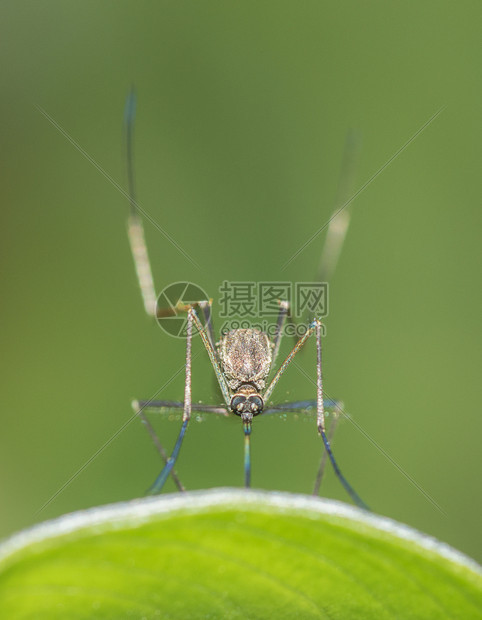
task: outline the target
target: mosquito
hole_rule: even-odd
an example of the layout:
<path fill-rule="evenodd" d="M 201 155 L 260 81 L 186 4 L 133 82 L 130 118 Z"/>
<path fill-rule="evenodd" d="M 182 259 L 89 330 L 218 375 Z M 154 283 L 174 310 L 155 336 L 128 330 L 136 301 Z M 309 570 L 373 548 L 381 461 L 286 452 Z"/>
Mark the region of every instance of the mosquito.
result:
<path fill-rule="evenodd" d="M 172 477 L 179 491 L 185 490 L 174 470 L 193 412 L 201 412 L 240 417 L 244 434 L 244 487 L 251 487 L 251 436 L 254 418 L 272 413 L 316 410 L 316 427 L 324 448 L 313 494 L 318 495 L 326 460 L 330 461 L 336 476 L 354 503 L 363 509 L 369 509 L 341 472 L 331 448 L 331 440 L 337 420 L 336 415 L 327 435 L 325 424 L 325 407 L 336 407 L 338 402 L 323 399 L 321 321 L 316 317 L 309 322 L 306 332 L 296 343 L 269 381 L 270 375 L 275 366 L 281 343 L 285 321 L 291 319 L 289 302 L 279 300 L 279 311 L 273 339 L 257 328 L 234 329 L 223 335 L 216 344 L 212 318 L 212 300 L 200 300 L 193 303 L 178 302 L 175 308 L 158 307 L 151 267 L 139 207 L 136 201 L 133 160 L 133 132 L 135 113 L 135 95 L 132 91 L 127 98 L 124 120 L 130 212 L 128 220 L 128 235 L 138 281 L 146 313 L 151 317 L 158 318 L 186 312 L 186 353 L 184 401 L 152 400 L 135 400 L 132 406 L 146 427 L 165 464 L 146 494 L 155 495 L 161 493 L 168 478 Z M 297 354 L 312 336 L 316 341 L 316 399 L 269 405 L 270 399 L 279 381 Z M 223 399 L 223 405 L 192 404 L 192 342 L 194 329 L 199 333 L 216 377 Z M 320 278 L 328 278 L 334 270 L 349 223 L 349 210 L 345 209 L 330 221 L 318 274 Z M 144 413 L 145 408 L 161 412 L 174 409 L 182 410 L 182 424 L 172 454 L 167 455 L 156 433 Z M 348 138 L 338 192 L 336 212 L 344 202 L 353 168 L 353 141 Z"/>

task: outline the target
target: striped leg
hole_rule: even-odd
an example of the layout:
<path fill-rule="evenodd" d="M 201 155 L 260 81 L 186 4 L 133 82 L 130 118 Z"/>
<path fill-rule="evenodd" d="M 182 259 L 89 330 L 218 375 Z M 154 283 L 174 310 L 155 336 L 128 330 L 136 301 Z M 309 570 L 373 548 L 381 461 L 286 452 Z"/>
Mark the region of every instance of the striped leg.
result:
<path fill-rule="evenodd" d="M 321 323 L 318 319 L 314 319 L 311 323 L 306 333 L 297 343 L 280 367 L 263 395 L 264 403 L 268 400 L 282 375 L 298 352 L 306 342 L 311 335 L 316 334 L 317 361 L 316 366 L 317 378 L 316 382 L 317 390 L 316 409 L 317 407 L 317 427 L 327 453 L 336 475 L 342 485 L 355 504 L 364 509 L 368 509 L 366 505 L 351 486 L 343 475 L 336 461 L 332 451 L 330 443 L 326 435 L 323 394 L 322 371 L 321 336 Z"/>
<path fill-rule="evenodd" d="M 147 493 L 151 495 L 155 495 L 161 493 L 164 485 L 174 466 L 180 451 L 191 415 L 191 382 L 192 378 L 191 371 L 193 310 L 191 308 L 188 312 L 187 323 L 186 356 L 185 396 L 184 401 L 182 424 L 173 452 L 167 461 L 163 469 L 150 488 Z"/>

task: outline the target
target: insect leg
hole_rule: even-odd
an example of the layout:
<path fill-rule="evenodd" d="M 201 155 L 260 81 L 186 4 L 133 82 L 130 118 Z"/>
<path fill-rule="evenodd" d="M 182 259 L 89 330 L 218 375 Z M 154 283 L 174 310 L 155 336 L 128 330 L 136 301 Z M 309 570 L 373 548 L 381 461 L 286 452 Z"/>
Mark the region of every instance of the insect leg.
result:
<path fill-rule="evenodd" d="M 135 406 L 141 407 L 143 409 L 153 410 L 161 412 L 164 410 L 177 409 L 184 409 L 184 401 L 156 400 L 151 400 L 147 401 L 141 400 L 139 401 L 134 401 Z M 219 414 L 228 417 L 230 416 L 226 408 L 222 406 L 198 404 L 191 404 L 191 411 L 211 413 Z"/>
<path fill-rule="evenodd" d="M 312 334 L 316 333 L 317 362 L 316 366 L 317 370 L 317 398 L 316 402 L 317 410 L 317 425 L 318 431 L 322 438 L 327 453 L 336 475 L 340 482 L 354 502 L 360 507 L 367 509 L 367 507 L 342 474 L 332 452 L 330 444 L 325 431 L 323 394 L 322 375 L 321 338 L 321 323 L 318 319 L 314 319 L 306 333 L 300 338 L 278 370 L 265 392 L 262 399 L 266 402 L 268 400 L 280 378 L 298 352 Z"/>
<path fill-rule="evenodd" d="M 317 359 L 317 427 L 322 439 L 329 459 L 336 475 L 340 482 L 356 505 L 363 509 L 370 510 L 367 506 L 351 486 L 343 475 L 334 457 L 329 440 L 326 435 L 323 399 L 322 366 L 321 333 L 321 322 L 316 318 L 311 325 L 315 325 L 316 337 Z"/>
<path fill-rule="evenodd" d="M 313 490 L 312 495 L 318 497 L 320 489 L 325 469 L 327 456 L 327 452 L 325 448 L 322 454 L 319 467 L 315 481 Z M 333 415 L 333 419 L 330 425 L 327 437 L 330 444 L 330 446 L 339 420 L 339 416 L 338 411 L 334 408 Z"/>
<path fill-rule="evenodd" d="M 211 347 L 215 352 L 217 356 L 213 323 L 211 310 L 212 306 L 212 299 L 206 301 L 201 301 L 197 304 L 200 308 L 204 319 L 204 323 L 207 328 L 207 335 L 211 345 Z"/>
<path fill-rule="evenodd" d="M 284 413 L 296 411 L 303 411 L 308 412 L 313 409 L 316 410 L 317 402 L 316 400 L 304 400 L 302 401 L 296 401 L 276 404 L 264 409 L 261 413 L 262 416 L 279 413 Z M 340 401 L 329 399 L 324 399 L 324 407 L 327 408 L 337 407 L 340 403 Z"/>
<path fill-rule="evenodd" d="M 216 350 L 212 344 L 210 339 L 206 332 L 206 327 L 203 326 L 195 310 L 191 306 L 189 313 L 195 326 L 198 330 L 204 344 L 220 387 L 224 400 L 229 410 L 231 399 L 227 383 L 220 364 Z"/>
<path fill-rule="evenodd" d="M 267 408 L 262 411 L 261 415 L 279 414 L 300 411 L 306 413 L 317 409 L 317 400 L 303 400 L 277 404 Z M 323 399 L 324 409 L 334 409 L 330 416 L 333 418 L 328 431 L 328 440 L 331 442 L 338 423 L 339 417 L 338 407 L 341 405 L 340 401 L 329 399 Z M 314 486 L 313 495 L 319 495 L 319 491 L 324 473 L 326 463 L 327 453 L 324 449 L 320 463 Z"/>
<path fill-rule="evenodd" d="M 182 425 L 173 451 L 166 464 L 161 472 L 150 488 L 147 493 L 152 495 L 159 494 L 172 470 L 179 454 L 191 415 L 191 382 L 192 378 L 191 371 L 192 339 L 193 311 L 191 308 L 188 312 L 187 323 L 186 356 L 185 396 L 184 401 Z"/>
<path fill-rule="evenodd" d="M 129 94 L 126 102 L 124 120 L 127 176 L 130 201 L 130 212 L 127 227 L 129 240 L 137 277 L 146 313 L 150 316 L 156 317 L 156 297 L 151 267 L 146 244 L 143 225 L 136 202 L 134 169 L 133 162 L 133 139 L 136 101 L 133 89 Z"/>
<path fill-rule="evenodd" d="M 146 408 L 150 401 L 144 401 L 144 404 L 135 400 L 133 407 L 146 429 L 154 445 L 166 465 L 168 460 L 168 458 L 165 450 L 159 439 L 157 434 L 144 412 L 144 408 Z M 172 469 L 171 476 L 179 491 L 181 492 L 185 491 L 185 489 L 178 477 L 174 469 Z"/>
<path fill-rule="evenodd" d="M 266 404 L 280 378 L 287 368 L 296 354 L 302 347 L 305 343 L 308 338 L 314 333 L 315 327 L 313 322 L 310 326 L 306 332 L 298 341 L 295 345 L 274 376 L 272 380 L 265 391 L 263 395 L 263 400 Z"/>
<path fill-rule="evenodd" d="M 295 323 L 290 312 L 290 303 L 285 300 L 278 300 L 279 310 L 273 342 L 273 346 L 272 363 L 274 365 L 278 355 L 281 342 L 283 334 L 283 328 L 287 319 L 294 327 Z"/>
<path fill-rule="evenodd" d="M 355 179 L 359 161 L 361 141 L 357 132 L 351 130 L 347 132 L 334 210 L 330 218 L 318 269 L 317 282 L 330 282 L 337 265 L 351 219 L 351 199 L 354 193 Z"/>

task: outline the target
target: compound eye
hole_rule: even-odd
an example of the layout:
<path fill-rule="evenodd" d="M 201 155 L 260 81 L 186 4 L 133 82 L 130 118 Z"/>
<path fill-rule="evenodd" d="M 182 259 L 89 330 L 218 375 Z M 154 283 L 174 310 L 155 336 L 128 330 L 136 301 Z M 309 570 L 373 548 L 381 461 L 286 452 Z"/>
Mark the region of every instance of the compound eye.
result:
<path fill-rule="evenodd" d="M 257 414 L 261 412 L 263 408 L 264 404 L 262 399 L 261 397 L 256 395 L 257 396 L 250 396 L 249 398 L 250 410 L 253 414 Z"/>
<path fill-rule="evenodd" d="M 237 395 L 232 398 L 230 405 L 231 409 L 234 413 L 239 414 L 243 412 L 245 408 L 246 401 L 246 397 Z"/>

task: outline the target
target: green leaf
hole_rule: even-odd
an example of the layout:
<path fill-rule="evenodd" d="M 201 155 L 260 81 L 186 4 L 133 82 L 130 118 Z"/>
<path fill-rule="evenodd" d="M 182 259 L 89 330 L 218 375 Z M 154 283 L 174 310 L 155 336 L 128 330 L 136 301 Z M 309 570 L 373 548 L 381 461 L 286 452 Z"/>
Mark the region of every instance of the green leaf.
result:
<path fill-rule="evenodd" d="M 70 514 L 12 537 L 0 546 L 0 619 L 153 618 L 459 618 L 480 618 L 482 613 L 482 578 L 477 564 L 447 546 L 385 518 L 378 517 L 342 503 L 289 494 L 221 489 L 137 500 Z"/>

